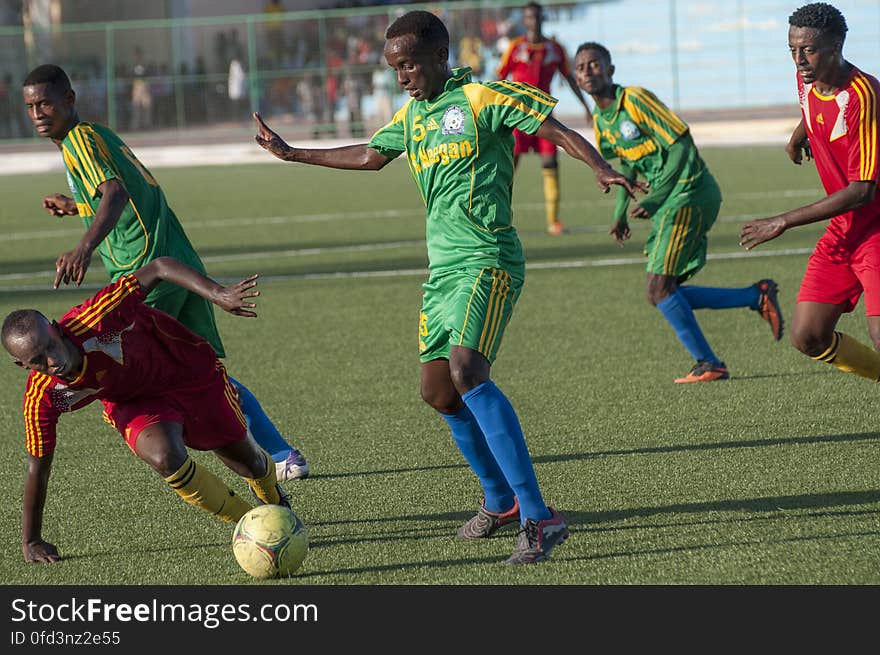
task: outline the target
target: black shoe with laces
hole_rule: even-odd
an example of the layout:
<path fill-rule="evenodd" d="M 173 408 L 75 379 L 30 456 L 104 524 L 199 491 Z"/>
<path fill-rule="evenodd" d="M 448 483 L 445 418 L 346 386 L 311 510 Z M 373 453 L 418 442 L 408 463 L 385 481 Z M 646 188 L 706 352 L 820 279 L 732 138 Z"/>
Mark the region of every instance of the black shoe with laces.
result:
<path fill-rule="evenodd" d="M 527 519 L 518 534 L 516 546 L 512 554 L 504 563 L 510 565 L 537 563 L 547 560 L 552 549 L 564 541 L 569 535 L 568 526 L 563 516 L 551 507 L 547 507 L 551 513 L 551 517 L 544 520 Z"/>

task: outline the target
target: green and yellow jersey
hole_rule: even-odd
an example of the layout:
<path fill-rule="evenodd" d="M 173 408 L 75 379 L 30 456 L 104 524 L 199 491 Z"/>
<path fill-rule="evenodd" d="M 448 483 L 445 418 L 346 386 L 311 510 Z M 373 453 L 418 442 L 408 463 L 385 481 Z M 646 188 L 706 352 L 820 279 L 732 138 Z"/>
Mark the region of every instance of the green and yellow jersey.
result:
<path fill-rule="evenodd" d="M 495 267 L 515 271 L 524 270 L 524 259 L 520 242 L 513 224 L 512 203 L 514 128 L 533 135 L 550 114 L 558 100 L 528 84 L 506 81 L 472 83 L 469 67 L 453 70 L 443 92 L 433 100 L 410 101 L 396 113 L 391 122 L 373 135 L 369 146 L 387 157 L 394 158 L 405 152 L 412 175 L 427 208 L 426 237 L 430 270 L 434 273 L 470 267 Z"/>
<path fill-rule="evenodd" d="M 634 86 L 626 87 L 615 85 L 616 97 L 615 102 L 603 109 L 596 106 L 593 112 L 596 144 L 605 160 L 619 158 L 622 172 L 631 177 L 640 174 L 650 183 L 649 194 L 637 202 L 653 217 L 658 209 L 673 197 L 698 192 L 704 184 L 715 184 L 691 137 L 688 125 L 647 89 Z M 622 186 L 618 192 L 618 200 L 615 210 L 615 221 L 624 217 L 629 198 Z"/>
<path fill-rule="evenodd" d="M 80 122 L 65 136 L 61 146 L 69 186 L 86 230 L 91 225 L 101 200 L 99 186 L 107 180 L 117 179 L 125 186 L 130 198 L 117 223 L 97 249 L 112 282 L 160 256 L 172 256 L 203 272 L 204 267 L 177 218 L 168 205 L 163 192 L 156 180 L 134 155 L 125 143 L 110 129 L 102 125 Z M 173 286 L 162 282 L 149 294 L 147 304 L 153 305 L 156 298 L 173 291 Z"/>

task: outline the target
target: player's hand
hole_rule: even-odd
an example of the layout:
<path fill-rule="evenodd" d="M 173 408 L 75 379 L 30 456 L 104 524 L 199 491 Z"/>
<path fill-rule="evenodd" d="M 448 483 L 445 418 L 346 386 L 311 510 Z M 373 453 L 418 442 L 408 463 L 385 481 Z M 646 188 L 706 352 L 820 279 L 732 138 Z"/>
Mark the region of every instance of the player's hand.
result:
<path fill-rule="evenodd" d="M 257 315 L 253 310 L 257 304 L 248 301 L 249 298 L 254 298 L 260 296 L 260 291 L 254 289 L 257 285 L 258 273 L 246 278 L 235 284 L 225 287 L 221 290 L 213 301 L 224 310 L 235 315 L 243 317 L 257 317 Z"/>
<path fill-rule="evenodd" d="M 61 254 L 56 261 L 56 276 L 53 284 L 53 288 L 57 289 L 61 283 L 66 285 L 72 282 L 75 286 L 80 286 L 85 277 L 87 271 L 90 264 L 92 252 L 78 246 L 77 248 L 69 252 Z"/>
<path fill-rule="evenodd" d="M 629 216 L 633 218 L 646 219 L 650 218 L 648 211 L 643 207 L 639 205 L 635 205 L 629 212 Z"/>
<path fill-rule="evenodd" d="M 600 169 L 596 174 L 596 180 L 599 187 L 607 194 L 610 190 L 611 185 L 618 185 L 624 187 L 631 198 L 635 200 L 635 191 L 640 191 L 646 194 L 650 186 L 644 181 L 635 181 L 628 178 L 612 168 L 608 168 Z"/>
<path fill-rule="evenodd" d="M 283 161 L 290 150 L 290 146 L 276 133 L 267 126 L 263 120 L 259 112 L 254 112 L 253 116 L 257 124 L 257 133 L 255 136 L 256 143 Z"/>
<path fill-rule="evenodd" d="M 780 217 L 773 217 L 769 218 L 761 219 L 751 221 L 745 224 L 741 231 L 739 244 L 749 250 L 760 244 L 773 239 L 779 236 L 785 231 L 786 227 L 785 223 Z"/>
<path fill-rule="evenodd" d="M 62 194 L 56 193 L 47 196 L 43 198 L 42 203 L 43 208 L 50 214 L 57 217 L 69 215 L 77 215 L 78 211 L 74 200 Z"/>
<path fill-rule="evenodd" d="M 631 237 L 631 231 L 627 221 L 622 219 L 615 222 L 609 231 L 609 233 L 617 244 L 622 248 L 624 247 L 624 242 Z"/>
<path fill-rule="evenodd" d="M 41 539 L 40 540 L 22 543 L 22 550 L 25 561 L 29 563 L 51 563 L 59 561 L 61 559 L 55 546 Z"/>
<path fill-rule="evenodd" d="M 801 164 L 804 158 L 808 161 L 812 160 L 812 153 L 808 138 L 804 138 L 802 141 L 790 142 L 786 145 L 785 149 L 792 162 L 797 165 Z"/>

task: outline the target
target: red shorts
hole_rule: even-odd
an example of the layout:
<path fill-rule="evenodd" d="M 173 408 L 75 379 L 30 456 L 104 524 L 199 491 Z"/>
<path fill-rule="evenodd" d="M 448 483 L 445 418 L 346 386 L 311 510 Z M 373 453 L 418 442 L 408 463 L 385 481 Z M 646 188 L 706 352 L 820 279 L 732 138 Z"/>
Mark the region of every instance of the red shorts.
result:
<path fill-rule="evenodd" d="M 811 256 L 798 293 L 797 302 L 814 302 L 838 305 L 842 304 L 846 307 L 845 312 L 852 312 L 864 292 L 866 316 L 880 316 L 880 238 L 875 234 L 874 237 L 863 243 L 854 251 L 849 253 L 833 249 L 824 239 L 820 239 L 814 252 Z"/>
<path fill-rule="evenodd" d="M 198 450 L 213 450 L 245 439 L 247 434 L 246 423 L 238 402 L 237 393 L 224 374 L 218 374 L 209 386 L 192 390 L 176 391 L 154 397 L 137 399 L 123 403 L 103 402 L 105 409 L 104 418 L 119 431 L 132 451 L 142 430 L 161 422 L 175 422 L 183 425 L 183 436 L 186 446 Z"/>
<path fill-rule="evenodd" d="M 556 145 L 550 141 L 536 136 L 527 134 L 518 130 L 514 130 L 515 146 L 514 155 L 518 155 L 525 154 L 531 151 L 537 152 L 543 155 L 552 155 L 556 154 Z"/>

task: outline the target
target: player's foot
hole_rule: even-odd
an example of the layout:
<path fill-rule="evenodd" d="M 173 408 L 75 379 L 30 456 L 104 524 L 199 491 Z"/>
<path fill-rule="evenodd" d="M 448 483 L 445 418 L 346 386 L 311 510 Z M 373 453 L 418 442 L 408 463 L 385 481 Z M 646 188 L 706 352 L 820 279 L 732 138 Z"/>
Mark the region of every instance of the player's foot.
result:
<path fill-rule="evenodd" d="M 547 233 L 551 236 L 558 236 L 567 233 L 567 231 L 563 224 L 559 221 L 555 221 L 548 224 L 547 227 Z"/>
<path fill-rule="evenodd" d="M 547 560 L 552 549 L 564 541 L 569 535 L 568 527 L 564 517 L 551 507 L 547 507 L 551 513 L 551 517 L 544 520 L 527 519 L 518 534 L 516 546 L 512 555 L 504 562 L 511 565 L 536 563 Z"/>
<path fill-rule="evenodd" d="M 292 509 L 289 496 L 287 494 L 283 489 L 279 483 L 276 483 L 275 488 L 279 495 L 279 501 L 277 504 L 288 509 Z M 252 487 L 251 492 L 255 499 L 258 505 L 266 504 L 256 494 Z"/>
<path fill-rule="evenodd" d="M 276 478 L 282 482 L 291 480 L 304 478 L 309 475 L 309 466 L 305 458 L 299 450 L 293 449 L 284 461 L 274 463 L 276 467 Z"/>
<path fill-rule="evenodd" d="M 520 518 L 518 500 L 514 497 L 514 506 L 505 512 L 497 513 L 490 512 L 481 505 L 477 514 L 460 527 L 457 532 L 459 538 L 467 540 L 474 540 L 488 538 L 498 529 L 504 525 L 515 522 L 519 522 Z"/>
<path fill-rule="evenodd" d="M 704 360 L 698 362 L 686 376 L 673 380 L 677 384 L 704 382 L 708 382 L 729 379 L 729 372 L 726 366 L 723 362 L 715 363 Z"/>
<path fill-rule="evenodd" d="M 760 295 L 757 310 L 763 319 L 769 323 L 774 339 L 778 341 L 782 338 L 783 334 L 784 322 L 778 301 L 778 285 L 773 279 L 761 279 L 752 286 L 758 289 Z"/>

